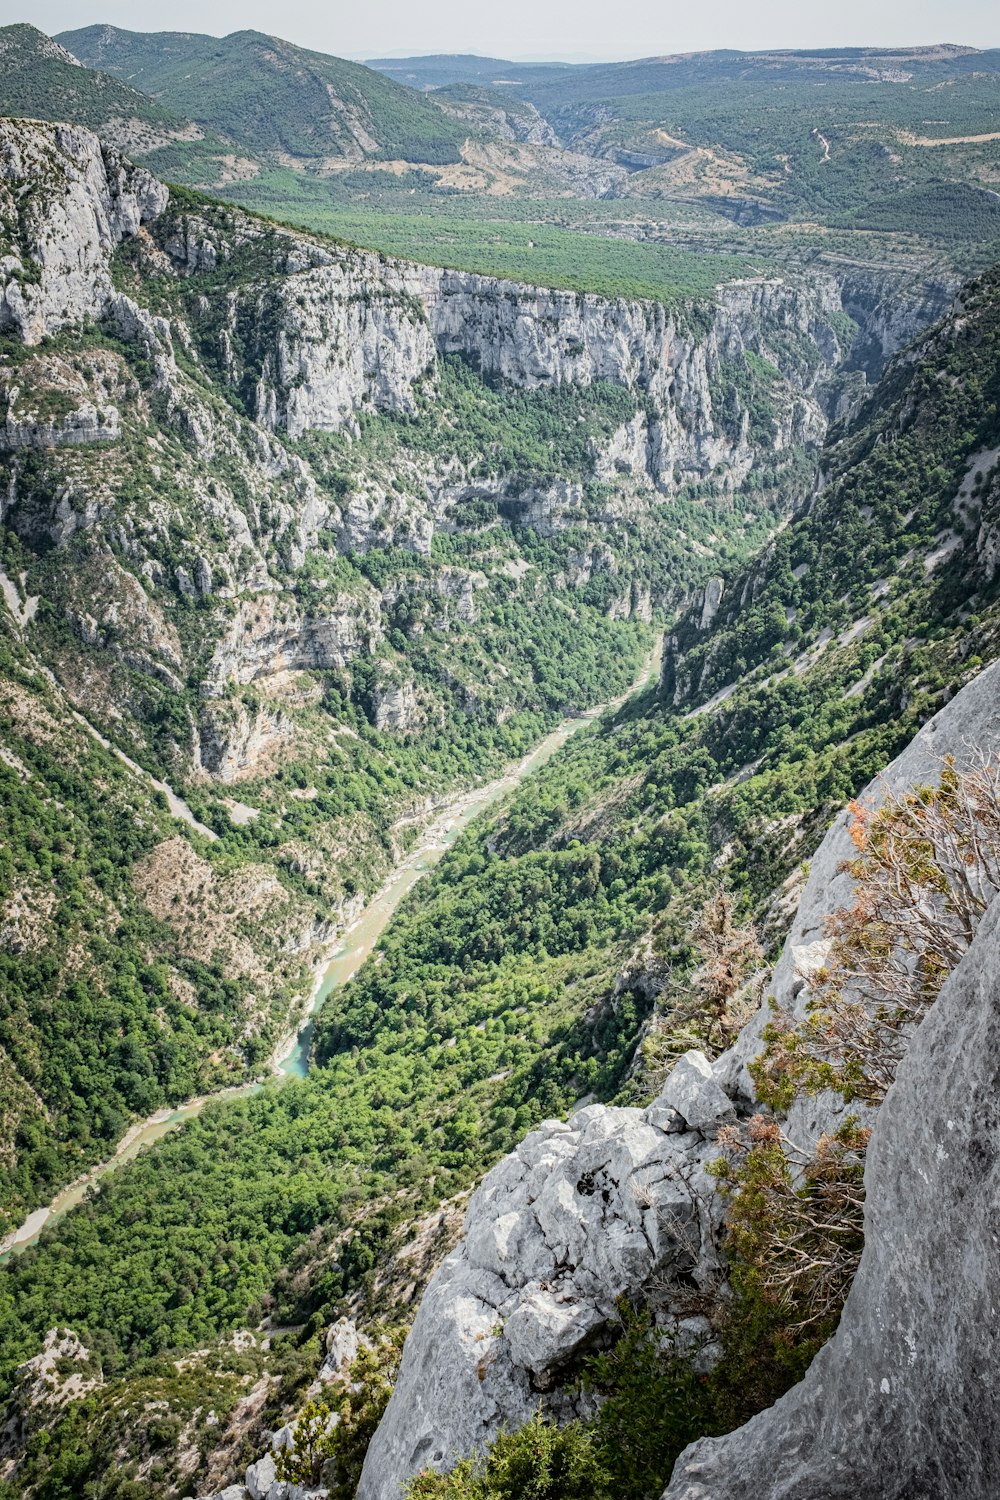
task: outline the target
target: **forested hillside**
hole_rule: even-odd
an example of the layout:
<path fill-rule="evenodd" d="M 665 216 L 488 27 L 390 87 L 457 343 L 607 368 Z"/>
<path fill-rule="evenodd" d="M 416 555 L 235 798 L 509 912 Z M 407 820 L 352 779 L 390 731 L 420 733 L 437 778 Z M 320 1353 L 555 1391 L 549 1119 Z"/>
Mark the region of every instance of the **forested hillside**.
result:
<path fill-rule="evenodd" d="M 84 64 L 116 75 L 179 113 L 217 131 L 253 157 L 280 151 L 293 158 L 342 157 L 359 161 L 366 157 L 440 164 L 458 161 L 462 132 L 434 103 L 361 65 L 304 49 L 252 30 L 238 31 L 225 38 L 187 33 L 126 31 L 110 26 L 93 26 L 63 34 L 62 43 Z"/>

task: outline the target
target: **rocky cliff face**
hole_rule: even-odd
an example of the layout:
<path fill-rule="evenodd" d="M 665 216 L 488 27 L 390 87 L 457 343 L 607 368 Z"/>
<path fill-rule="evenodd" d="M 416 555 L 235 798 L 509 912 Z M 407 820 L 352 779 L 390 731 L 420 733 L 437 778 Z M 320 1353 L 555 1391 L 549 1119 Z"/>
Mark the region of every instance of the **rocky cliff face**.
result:
<path fill-rule="evenodd" d="M 523 1423 L 542 1400 L 557 1417 L 574 1410 L 566 1389 L 574 1356 L 611 1324 L 615 1298 L 625 1292 L 650 1304 L 661 1324 L 695 1340 L 705 1331 L 683 1316 L 682 1288 L 724 1275 L 719 1237 L 721 1210 L 705 1168 L 719 1153 L 714 1139 L 720 1123 L 753 1113 L 756 1098 L 745 1064 L 762 1049 L 763 1009 L 714 1065 L 692 1052 L 676 1065 L 658 1099 L 647 1111 L 588 1106 L 564 1124 L 549 1121 L 488 1175 L 468 1206 L 463 1243 L 442 1265 L 428 1288 L 406 1345 L 397 1388 L 367 1456 L 360 1500 L 388 1500 L 419 1467 L 442 1467 L 487 1445 L 502 1427 Z M 1000 1047 L 992 1014 L 1000 981 L 994 956 L 1000 912 L 994 907 L 975 946 L 918 1033 L 919 1043 L 878 1119 L 877 1149 L 868 1160 L 868 1250 L 852 1316 L 801 1388 L 734 1437 L 695 1446 L 669 1493 L 670 1500 L 768 1496 L 785 1500 L 937 1493 L 931 1477 L 961 1472 L 975 1417 L 949 1436 L 934 1403 L 966 1359 L 983 1368 L 985 1305 L 996 1292 L 988 1226 L 997 1205 L 992 1153 L 980 1151 L 991 1130 L 988 1097 Z M 965 763 L 1000 752 L 1000 664 L 976 677 L 862 794 L 863 803 L 937 779 L 945 754 Z M 850 900 L 851 882 L 840 864 L 852 849 L 844 813 L 827 833 L 813 860 L 802 901 L 769 989 L 783 1005 L 803 1014 L 810 980 L 825 952 L 824 920 Z M 805 1148 L 842 1121 L 841 1098 L 828 1094 L 795 1105 L 783 1128 Z M 966 1193 L 981 1224 L 968 1254 L 957 1222 Z M 923 1234 L 941 1199 L 953 1206 L 956 1222 Z M 964 1308 L 957 1337 L 945 1336 L 953 1296 Z M 924 1421 L 931 1425 L 927 1467 L 918 1467 Z M 944 1286 L 933 1275 L 939 1253 L 948 1267 Z M 942 1185 L 953 1159 L 961 1164 L 956 1181 Z M 919 1474 L 929 1483 L 907 1488 L 905 1477 Z M 987 1496 L 977 1477 L 970 1494 Z M 933 1174 L 913 1166 L 934 1161 Z"/>
<path fill-rule="evenodd" d="M 1000 1126 L 1000 1097 L 996 1088 L 1000 1039 L 1000 905 L 996 900 L 981 923 L 976 939 L 918 1030 L 876 1120 L 866 1164 L 865 1250 L 836 1335 L 816 1358 L 802 1384 L 727 1438 L 700 1440 L 681 1455 L 663 1500 L 903 1500 L 919 1496 L 957 1496 L 988 1500 L 1000 1489 L 1000 1447 L 995 1370 L 995 1310 L 1000 1287 L 996 1234 L 1000 1184 L 995 1143 Z"/>
<path fill-rule="evenodd" d="M 54 547 L 51 590 L 70 599 L 65 616 L 97 669 L 73 678 L 82 706 L 103 716 L 109 707 L 109 655 L 169 687 L 191 678 L 200 699 L 165 771 L 228 780 L 254 774 L 266 761 L 252 705 L 228 713 L 217 706 L 229 689 L 309 671 L 338 672 L 382 649 L 392 622 L 405 618 L 408 631 L 471 632 L 477 620 L 476 592 L 497 587 L 479 568 L 423 567 L 376 585 L 356 577 L 348 589 L 320 578 L 306 599 L 298 581 L 323 553 L 357 556 L 389 546 L 428 560 L 435 531 L 464 532 L 469 509 L 490 500 L 512 520 L 552 539 L 573 527 L 592 535 L 556 561 L 550 584 L 571 597 L 613 578 L 599 595 L 610 620 L 648 620 L 663 596 L 630 576 L 626 538 L 645 526 L 655 498 L 704 481 L 732 493 L 756 460 L 815 446 L 825 427 L 826 386 L 842 359 L 837 285 L 761 280 L 726 286 L 708 315 L 638 302 L 546 291 L 480 276 L 409 265 L 269 228 L 235 210 L 169 204 L 167 190 L 84 130 L 10 121 L 3 126 L 0 220 L 7 226 L 0 317 L 25 351 L 0 367 L 0 444 L 12 457 L 3 516 L 29 547 Z M 443 355 L 459 355 L 488 379 L 531 391 L 608 386 L 628 391 L 633 415 L 589 444 L 588 476 L 542 477 L 417 449 L 381 455 L 359 440 L 362 413 L 414 413 L 420 391 L 435 395 Z M 116 559 L 108 577 L 129 596 L 86 601 L 67 549 L 81 547 Z M 197 653 L 166 637 L 177 604 L 197 604 L 205 614 Z M 458 694 L 464 704 L 499 696 L 494 716 L 506 717 L 518 695 L 503 684 L 465 681 Z M 341 434 L 334 479 L 299 445 L 315 433 Z M 141 653 L 99 621 L 144 617 Z M 415 723 L 413 704 L 378 710 L 389 731 Z M 746 405 L 764 368 L 768 416 L 762 425 Z M 522 591 L 523 563 L 501 563 Z M 32 454 L 42 455 L 46 482 L 35 482 Z M 85 317 L 101 321 L 99 335 L 82 335 Z M 30 356 L 43 335 L 57 342 Z M 133 719 L 134 749 L 145 735 Z"/>
<path fill-rule="evenodd" d="M 695 325 L 655 304 L 545 291 L 478 275 L 411 266 L 362 252 L 344 252 L 290 234 L 280 237 L 268 274 L 229 294 L 221 327 L 213 310 L 218 362 L 228 381 L 244 392 L 260 427 L 296 438 L 313 429 L 338 430 L 360 409 L 410 410 L 413 386 L 441 353 L 460 353 L 490 377 L 528 388 L 607 381 L 642 393 L 656 408 L 617 439 L 602 462 L 618 472 L 639 470 L 667 491 L 724 465 L 740 478 L 753 455 L 740 409 L 724 418 L 715 409 L 727 362 L 745 366 L 747 352 L 769 362 L 784 380 L 772 437 L 777 447 L 821 438 L 824 423 L 819 387 L 845 355 L 829 315 L 842 312 L 842 292 L 829 275 L 811 285 L 764 278 L 723 287 L 709 327 Z M 128 166 L 86 130 L 10 122 L 4 125 L 6 201 L 0 201 L 0 217 L 20 226 L 6 260 L 1 322 L 28 343 L 107 310 L 113 294 L 108 262 L 115 247 L 164 213 L 169 195 L 148 172 Z M 166 270 L 187 275 L 221 268 L 263 231 L 243 216 L 233 215 L 226 234 L 194 213 L 161 237 Z M 888 351 L 921 325 L 912 310 L 882 340 Z M 34 181 L 28 214 L 13 212 L 17 182 Z"/>
<path fill-rule="evenodd" d="M 696 1274 L 706 1279 L 714 1262 L 711 1190 L 703 1168 L 714 1152 L 714 1131 L 734 1110 L 701 1055 L 694 1052 L 680 1062 L 664 1094 L 648 1111 L 586 1106 L 565 1122 L 547 1121 L 487 1175 L 469 1204 L 462 1245 L 442 1264 L 425 1295 L 408 1341 L 392 1401 L 369 1452 L 358 1492 L 359 1500 L 387 1500 L 421 1467 L 439 1468 L 486 1445 L 502 1426 L 522 1425 L 554 1386 L 553 1409 L 567 1415 L 574 1411 L 574 1398 L 559 1388 L 570 1360 L 615 1318 L 615 1298 L 647 1287 L 651 1278 Z"/>
<path fill-rule="evenodd" d="M 112 294 L 109 261 L 115 247 L 165 210 L 168 190 L 144 169 L 134 167 L 85 129 L 0 120 L 0 331 L 13 331 L 25 344 L 37 344 L 43 337 L 83 318 L 101 316 Z"/>
<path fill-rule="evenodd" d="M 825 427 L 821 386 L 845 355 L 828 317 L 841 310 L 838 289 L 829 277 L 816 287 L 765 278 L 723 287 L 709 328 L 699 327 L 659 305 L 537 289 L 473 274 L 374 261 L 374 257 L 355 257 L 298 273 L 269 307 L 258 301 L 250 318 L 259 332 L 245 356 L 260 368 L 255 409 L 261 424 L 296 437 L 309 428 L 337 429 L 363 406 L 409 411 L 412 385 L 433 363 L 436 353 L 461 354 L 488 377 L 528 389 L 604 381 L 640 392 L 652 405 L 617 434 L 600 458 L 599 474 L 640 476 L 669 493 L 722 467 L 736 483 L 755 457 L 743 410 L 717 411 L 726 383 L 726 365 L 745 368 L 748 352 L 766 361 L 782 376 L 772 438 L 776 448 L 820 441 Z M 233 306 L 233 326 L 248 316 L 245 304 Z"/>

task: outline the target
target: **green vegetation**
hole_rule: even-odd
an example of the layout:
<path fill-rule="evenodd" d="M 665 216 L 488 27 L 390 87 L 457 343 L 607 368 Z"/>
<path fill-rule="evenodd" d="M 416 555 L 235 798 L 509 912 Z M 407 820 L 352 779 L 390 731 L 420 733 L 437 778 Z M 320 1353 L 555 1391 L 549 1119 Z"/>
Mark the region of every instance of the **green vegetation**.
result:
<path fill-rule="evenodd" d="M 466 130 L 424 97 L 363 66 L 302 48 L 248 29 L 223 38 L 194 34 L 142 33 L 96 26 L 62 34 L 62 42 L 85 63 L 127 78 L 183 116 L 219 132 L 249 154 L 280 152 L 299 157 L 365 156 L 433 163 L 455 162 Z M 331 109 L 331 97 L 340 103 Z"/>
<path fill-rule="evenodd" d="M 109 120 L 134 120 L 156 131 L 168 133 L 183 129 L 186 123 L 184 117 L 109 74 L 84 69 L 67 60 L 49 38 L 29 24 L 18 24 L 0 27 L 0 58 L 4 67 L 0 79 L 0 114 L 52 120 L 65 120 L 95 128 L 106 125 Z"/>
<path fill-rule="evenodd" d="M 377 453 L 381 447 L 387 459 L 396 445 L 406 453 L 442 460 L 457 459 L 470 479 L 516 475 L 525 486 L 558 480 L 591 479 L 596 448 L 635 415 L 642 397 L 624 387 L 600 380 L 585 386 L 567 382 L 550 389 L 528 390 L 485 379 L 460 355 L 442 355 L 433 374 L 418 391 L 415 413 L 361 418 L 361 453 Z M 349 465 L 357 466 L 359 443 L 312 432 L 300 441 L 300 448 L 320 467 L 334 492 L 350 483 Z M 490 508 L 485 498 L 469 503 L 483 506 L 480 530 L 508 500 L 504 496 Z"/>
<path fill-rule="evenodd" d="M 331 204 L 327 191 L 294 184 L 294 194 L 286 186 L 287 180 L 272 174 L 255 184 L 241 185 L 239 192 L 222 191 L 252 209 L 380 251 L 428 264 L 456 268 L 552 288 L 676 304 L 691 298 L 713 298 L 718 285 L 758 271 L 761 264 L 739 255 L 686 250 L 670 245 L 600 236 L 541 222 L 521 223 L 451 212 L 437 214 L 382 211 Z"/>
<path fill-rule="evenodd" d="M 589 1436 L 574 1426 L 562 1429 L 545 1421 L 540 1414 L 517 1432 L 500 1434 L 481 1467 L 475 1460 L 462 1461 L 446 1476 L 423 1474 L 414 1479 L 406 1492 L 410 1500 L 439 1495 L 444 1500 L 544 1500 L 609 1500 L 614 1492 L 611 1474 L 602 1462 Z"/>
<path fill-rule="evenodd" d="M 143 792 L 115 758 L 60 714 L 59 701 L 9 638 L 0 637 L 0 675 L 6 691 L 0 726 L 6 756 L 0 763 L 0 897 L 5 913 L 7 939 L 0 955 L 0 1071 L 4 1095 L 0 1111 L 0 1229 L 16 1221 L 84 1167 L 109 1155 L 131 1117 L 177 1103 L 225 1080 L 234 1060 L 223 1061 L 239 1034 L 250 985 L 226 973 L 218 956 L 202 962 L 180 949 L 170 928 L 152 917 L 133 886 L 133 869 L 173 830 L 160 799 Z M 274 1032 L 268 1022 L 246 1052 L 251 1065 L 261 1059 Z M 296 964 L 282 979 L 301 978 Z"/>
<path fill-rule="evenodd" d="M 311 1485 L 327 1482 L 333 1500 L 354 1500 L 366 1452 L 387 1406 L 400 1361 L 405 1330 L 377 1324 L 367 1334 L 349 1368 L 326 1388 L 323 1400 L 312 1400 L 304 1407 L 293 1427 L 293 1444 L 279 1452 L 276 1477 L 294 1484 Z"/>
<path fill-rule="evenodd" d="M 997 650 L 996 584 L 977 562 L 972 526 L 959 553 L 966 583 L 959 601 L 947 565 L 927 573 L 920 554 L 888 598 L 863 596 L 873 624 L 859 635 L 841 622 L 836 561 L 794 578 L 780 546 L 754 567 L 758 598 L 739 606 L 747 573 L 730 578 L 722 612 L 709 634 L 723 656 L 738 639 L 755 642 L 760 601 L 795 587 L 809 632 L 794 648 L 804 654 L 834 618 L 841 640 L 791 674 L 771 649 L 716 712 L 686 717 L 646 693 L 596 729 L 582 732 L 486 825 L 471 830 L 412 894 L 357 979 L 331 998 L 316 1027 L 316 1065 L 306 1080 L 216 1108 L 104 1183 L 97 1195 L 0 1274 L 0 1320 L 5 1378 L 57 1317 L 72 1324 L 115 1370 L 165 1348 L 191 1346 L 263 1310 L 322 1319 L 369 1286 L 402 1225 L 471 1182 L 542 1117 L 563 1112 L 584 1093 L 639 1100 L 656 1085 L 659 1046 L 669 1042 L 676 985 L 668 984 L 642 1053 L 649 1072 L 626 1083 L 626 1070 L 650 1003 L 639 990 L 611 995 L 624 963 L 650 940 L 653 959 L 679 978 L 699 962 L 692 922 L 721 876 L 741 913 L 762 915 L 782 881 L 817 842 L 829 817 L 899 749 L 952 688 Z M 889 544 L 921 545 L 928 523 L 924 500 L 940 446 L 953 474 L 996 435 L 990 386 L 1000 362 L 992 351 L 1000 294 L 994 276 L 969 288 L 960 318 L 887 376 L 851 430 L 837 434 L 829 451 L 831 481 L 809 515 L 788 530 L 812 547 L 846 545 L 829 518 L 854 516 L 853 494 L 871 496 L 878 477 L 899 465 L 890 508 L 873 508 L 853 546 L 855 566 Z M 725 1368 L 759 1373 L 745 1400 L 771 1400 L 808 1357 L 808 1338 L 782 1363 L 781 1313 L 751 1300 L 731 1331 L 735 1351 Z M 699 632 L 681 626 L 667 684 L 682 710 L 713 687 L 687 688 L 690 661 L 703 671 Z M 994 515 L 996 476 L 984 471 L 975 489 L 983 516 Z M 727 1411 L 720 1386 L 713 1422 Z M 926 505 L 939 505 L 935 479 Z"/>

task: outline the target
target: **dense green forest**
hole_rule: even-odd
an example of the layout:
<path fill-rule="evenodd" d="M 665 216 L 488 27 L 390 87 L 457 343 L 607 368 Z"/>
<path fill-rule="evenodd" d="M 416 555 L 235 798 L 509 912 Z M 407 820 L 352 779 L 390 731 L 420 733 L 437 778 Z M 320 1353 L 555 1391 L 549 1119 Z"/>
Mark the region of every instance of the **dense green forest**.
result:
<path fill-rule="evenodd" d="M 116 116 L 122 119 L 130 118 L 166 133 L 183 130 L 187 123 L 183 112 L 175 112 L 112 75 L 79 67 L 31 25 L 21 24 L 0 28 L 0 55 L 4 60 L 4 74 L 0 100 L 0 113 L 7 115 L 62 119 L 96 128 Z"/>
<path fill-rule="evenodd" d="M 381 211 L 333 201 L 324 189 L 297 188 L 293 197 L 288 191 L 287 180 L 274 173 L 241 191 L 240 200 L 254 210 L 338 236 L 350 242 L 430 264 L 512 279 L 530 284 L 617 297 L 644 298 L 675 304 L 693 296 L 713 296 L 718 285 L 760 270 L 767 262 L 721 246 L 718 253 L 578 232 L 575 228 L 530 220 L 522 223 L 449 213 L 413 213 L 387 206 Z"/>

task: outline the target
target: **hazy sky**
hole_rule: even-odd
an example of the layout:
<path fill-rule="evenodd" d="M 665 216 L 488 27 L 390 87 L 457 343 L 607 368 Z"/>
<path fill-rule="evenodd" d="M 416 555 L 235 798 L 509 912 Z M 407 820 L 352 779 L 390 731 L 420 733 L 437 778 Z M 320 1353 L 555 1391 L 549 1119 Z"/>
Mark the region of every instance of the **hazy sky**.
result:
<path fill-rule="evenodd" d="M 627 0 L 624 4 L 598 0 L 507 0 L 483 5 L 467 0 L 333 0 L 125 0 L 0 0 L 0 19 L 29 21 L 50 33 L 103 21 L 134 30 L 190 30 L 220 34 L 251 27 L 333 54 L 351 57 L 446 51 L 466 51 L 517 58 L 556 56 L 576 60 L 627 58 L 708 48 L 805 47 L 948 41 L 984 47 L 1000 45 L 1000 7 L 995 0 L 846 0 L 808 4 L 798 0 Z"/>

